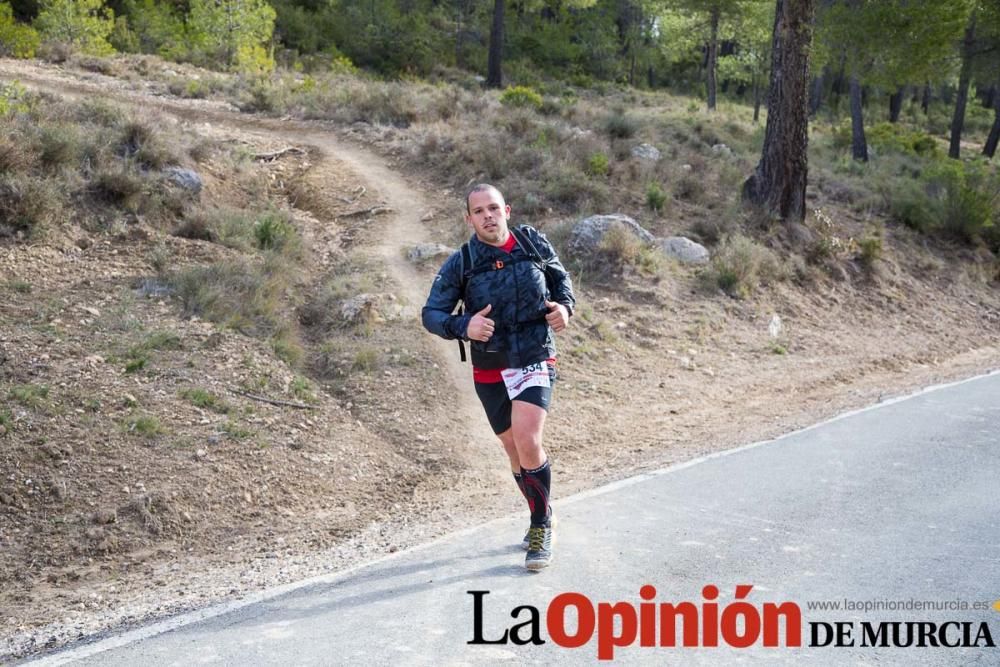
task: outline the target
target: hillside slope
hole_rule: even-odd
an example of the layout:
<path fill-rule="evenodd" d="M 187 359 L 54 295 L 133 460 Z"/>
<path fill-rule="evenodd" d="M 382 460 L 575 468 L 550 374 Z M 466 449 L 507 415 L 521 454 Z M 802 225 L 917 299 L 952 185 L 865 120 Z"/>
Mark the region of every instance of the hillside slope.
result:
<path fill-rule="evenodd" d="M 241 115 L 224 104 L 150 96 L 140 84 L 29 63 L 0 60 L 0 77 L 68 97 L 104 99 L 176 124 L 183 133 L 243 145 L 256 156 L 299 147 L 279 158 L 254 160 L 254 169 L 291 208 L 304 249 L 280 299 L 300 324 L 304 360 L 290 363 L 265 342 L 236 328 L 190 316 L 178 294 L 146 289 L 157 277 L 153 249 L 166 247 L 175 270 L 235 259 L 241 252 L 209 241 L 185 239 L 140 219 L 100 234 L 67 226 L 37 241 L 5 240 L 0 250 L 0 393 L 11 416 L 0 439 L 0 559 L 3 653 L 27 653 L 126 622 L 134 622 L 360 562 L 491 516 L 521 509 L 502 454 L 489 433 L 455 348 L 424 333 L 416 316 L 436 267 L 411 265 L 404 253 L 417 242 L 453 240 L 461 223 L 461 193 L 441 190 L 412 160 L 394 159 L 385 145 L 365 146 L 348 127 Z M 915 269 L 921 243 L 901 230 L 886 237 L 886 261 L 876 279 L 771 284 L 746 301 L 703 292 L 694 269 L 672 266 L 652 282 L 629 276 L 616 286 L 581 278 L 579 315 L 562 339 L 561 379 L 547 432 L 557 497 L 649 469 L 772 436 L 918 387 L 989 370 L 1000 360 L 1000 294 L 961 263 L 937 262 L 935 270 Z M 206 182 L 203 197 L 223 202 L 255 193 L 235 193 L 224 168 L 198 164 Z M 371 317 L 359 324 L 338 321 L 345 302 L 361 293 L 377 295 Z M 144 368 L 125 371 L 137 348 L 145 354 Z M 768 332 L 774 314 L 783 322 L 778 339 Z M 191 400 L 195 389 L 216 397 L 210 402 Z M 519 195 L 509 192 L 516 220 Z"/>

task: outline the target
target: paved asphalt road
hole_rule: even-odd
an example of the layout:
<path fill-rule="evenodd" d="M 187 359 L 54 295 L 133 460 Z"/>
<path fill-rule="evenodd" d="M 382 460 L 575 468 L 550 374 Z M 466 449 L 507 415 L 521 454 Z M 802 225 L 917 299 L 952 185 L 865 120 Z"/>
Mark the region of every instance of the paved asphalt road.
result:
<path fill-rule="evenodd" d="M 731 648 L 721 637 L 722 648 L 631 647 L 614 650 L 615 660 L 625 664 L 737 664 L 766 661 L 799 664 L 1000 664 L 1000 648 L 987 647 L 980 624 L 985 622 L 992 641 L 1000 645 L 1000 612 L 990 608 L 1000 597 L 1000 375 L 993 374 L 862 411 L 765 443 L 760 443 L 555 502 L 559 520 L 556 561 L 547 572 L 527 574 L 518 545 L 526 522 L 524 516 L 491 522 L 337 577 L 318 580 L 250 605 L 222 607 L 49 656 L 44 662 L 95 665 L 376 665 L 589 664 L 597 661 L 598 633 L 621 632 L 621 623 L 599 623 L 593 637 L 577 649 L 557 646 L 547 628 L 547 609 L 560 594 L 577 591 L 593 602 L 623 602 L 622 617 L 639 606 L 641 586 L 653 585 L 655 603 L 691 602 L 701 621 L 710 616 L 702 587 L 717 585 L 719 617 L 725 619 L 739 584 L 754 586 L 745 599 L 758 612 L 771 603 L 796 602 L 801 614 L 802 646 L 787 648 L 787 624 L 779 625 L 780 647 Z M 934 621 L 947 642 L 961 641 L 963 621 L 980 647 L 906 648 L 861 646 L 865 623 L 883 622 Z M 514 609 L 525 604 L 538 608 L 540 645 L 468 645 L 474 634 L 474 596 L 467 591 L 482 591 L 482 638 L 494 641 L 513 625 L 526 623 L 516 636 L 530 637 L 531 609 Z M 816 611 L 810 601 L 881 602 L 883 606 L 914 601 L 953 605 L 984 603 L 985 609 L 901 609 Z M 812 646 L 811 630 L 839 621 L 849 623 L 854 647 Z M 577 607 L 570 607 L 564 616 L 567 636 L 577 634 Z M 732 630 L 747 631 L 741 619 Z M 906 624 L 898 640 L 906 642 Z"/>

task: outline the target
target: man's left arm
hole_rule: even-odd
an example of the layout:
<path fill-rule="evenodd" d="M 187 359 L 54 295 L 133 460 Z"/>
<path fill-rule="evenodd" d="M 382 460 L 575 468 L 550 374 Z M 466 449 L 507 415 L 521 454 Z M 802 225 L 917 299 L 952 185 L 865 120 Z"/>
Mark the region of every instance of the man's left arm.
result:
<path fill-rule="evenodd" d="M 547 305 L 550 311 L 546 318 L 556 331 L 562 330 L 573 313 L 576 304 L 571 277 L 559 259 L 551 243 L 538 230 L 534 230 L 533 240 L 539 253 L 546 262 L 546 280 L 550 293 L 550 301 Z M 554 314 L 549 303 L 554 303 L 563 306 L 566 310 L 564 318 L 557 318 L 553 321 Z"/>

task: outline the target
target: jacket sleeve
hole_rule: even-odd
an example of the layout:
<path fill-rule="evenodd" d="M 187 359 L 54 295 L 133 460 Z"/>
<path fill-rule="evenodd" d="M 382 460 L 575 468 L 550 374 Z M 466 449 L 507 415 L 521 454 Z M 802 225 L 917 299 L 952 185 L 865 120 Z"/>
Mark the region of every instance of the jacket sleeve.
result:
<path fill-rule="evenodd" d="M 470 315 L 453 315 L 454 308 L 462 298 L 461 287 L 461 252 L 456 252 L 445 262 L 434 279 L 429 296 L 422 310 L 422 324 L 428 331 L 448 340 L 459 338 L 465 339 Z"/>
<path fill-rule="evenodd" d="M 547 264 L 546 278 L 551 294 L 551 300 L 565 306 L 572 317 L 576 303 L 571 279 L 568 272 L 561 263 L 553 247 L 543 234 L 528 226 L 530 236 L 538 251 Z"/>

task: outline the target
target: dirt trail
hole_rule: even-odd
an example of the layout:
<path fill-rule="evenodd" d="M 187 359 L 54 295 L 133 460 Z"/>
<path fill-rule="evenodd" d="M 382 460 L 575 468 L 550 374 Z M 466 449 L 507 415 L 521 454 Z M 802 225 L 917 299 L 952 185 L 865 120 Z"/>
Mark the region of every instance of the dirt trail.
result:
<path fill-rule="evenodd" d="M 94 85 L 54 73 L 50 76 L 40 77 L 36 70 L 15 61 L 0 61 L 0 73 L 15 76 L 21 83 L 56 95 L 71 96 L 99 95 L 139 110 L 150 103 L 160 112 L 193 122 L 208 122 L 268 141 L 277 141 L 303 148 L 315 148 L 318 160 L 313 169 L 318 177 L 341 164 L 353 172 L 369 191 L 378 195 L 377 199 L 392 210 L 380 230 L 380 239 L 376 247 L 403 303 L 409 305 L 405 312 L 419 319 L 419 311 L 426 297 L 427 281 L 403 255 L 411 246 L 427 240 L 421 217 L 429 207 L 428 200 L 398 173 L 389 168 L 382 157 L 341 139 L 331 130 L 322 130 L 318 123 L 258 118 L 220 109 L 213 103 L 193 105 L 123 90 L 110 94 L 104 86 Z M 481 408 L 473 392 L 469 367 L 458 359 L 454 343 L 433 337 L 437 358 L 434 362 L 443 368 L 448 382 L 456 389 L 454 403 L 449 408 L 455 417 L 456 428 L 464 429 L 468 448 L 463 450 L 468 464 L 482 474 L 492 475 L 496 468 L 490 464 L 496 453 L 495 437 L 481 417 Z"/>
<path fill-rule="evenodd" d="M 303 230 L 306 241 L 336 246 L 339 254 L 311 253 L 306 289 L 322 288 L 336 258 L 366 256 L 385 271 L 374 291 L 392 292 L 404 307 L 400 346 L 416 351 L 416 364 L 382 369 L 368 376 L 367 395 L 324 393 L 319 426 L 303 425 L 287 414 L 261 412 L 277 445 L 257 452 L 224 438 L 196 465 L 181 459 L 179 469 L 195 477 L 178 479 L 173 488 L 187 493 L 199 481 L 214 492 L 214 511 L 189 522 L 202 541 L 150 539 L 143 554 L 130 553 L 131 546 L 65 570 L 24 567 L 34 554 L 12 563 L 25 573 L 7 599 L 12 601 L 4 629 L 21 633 L 10 646 L 22 653 L 94 633 L 355 564 L 497 514 L 524 510 L 473 393 L 468 365 L 460 364 L 455 344 L 425 334 L 417 321 L 431 275 L 402 256 L 409 246 L 439 238 L 461 223 L 457 203 L 446 202 L 455 222 L 424 218 L 442 205 L 391 168 L 385 158 L 338 135 L 339 125 L 242 115 L 224 102 L 167 98 L 132 89 L 146 84 L 0 58 L 0 75 L 60 96 L 99 97 L 182 120 L 208 135 L 232 135 L 270 148 L 309 147 L 306 195 L 298 205 L 313 214 Z M 1000 297 L 994 287 L 970 279 L 962 261 L 948 262 L 919 276 L 908 240 L 890 229 L 886 237 L 885 277 L 873 284 L 774 285 L 751 300 L 736 301 L 695 291 L 694 273 L 678 268 L 655 289 L 627 290 L 580 289 L 581 313 L 561 339 L 559 405 L 547 428 L 546 447 L 556 464 L 556 499 L 640 472 L 780 434 L 899 393 L 995 368 L 1000 358 Z M 112 289 L 96 270 L 108 266 L 131 278 L 150 271 L 140 245 L 96 238 L 94 251 L 82 254 L 95 279 L 85 294 Z M 8 544 L 32 546 L 28 533 L 69 537 L 88 528 L 91 509 L 74 496 L 58 511 L 79 519 L 64 527 L 48 527 L 45 504 L 32 517 L 12 511 Z M 174 379 L 160 373 L 150 387 L 165 395 L 217 361 L 232 365 L 261 342 L 231 334 L 225 354 L 191 345 L 177 355 L 199 356 L 199 366 L 172 368 Z M 59 249 L 27 244 L 10 249 L 10 258 L 38 257 L 14 269 L 53 272 L 74 289 L 80 276 Z M 121 478 L 142 476 L 148 455 L 133 459 L 133 472 L 93 472 L 87 481 L 103 503 L 131 497 Z M 212 323 L 181 320 L 175 303 L 150 304 L 148 318 L 171 318 L 171 326 L 202 338 L 219 337 Z M 81 356 L 95 352 L 90 329 L 75 328 L 74 345 L 54 352 L 74 375 Z M 171 422 L 192 421 L 184 435 L 202 444 L 216 424 L 200 426 L 205 415 L 169 414 Z M 59 436 L 84 451 L 99 431 L 82 427 Z M 387 207 L 392 213 L 344 220 L 347 205 Z M 777 350 L 767 325 L 779 313 L 787 329 Z M 19 344 L 16 332 L 7 343 L 23 358 L 47 342 Z M 340 198 L 362 182 L 367 189 L 364 204 Z M 210 543 L 211 530 L 227 530 L 236 518 L 241 532 Z M 74 379 L 68 370 L 37 379 L 54 385 Z M 263 348 L 254 363 L 280 365 L 270 350 Z M 301 428 L 302 449 L 292 448 L 286 432 Z M 168 468 L 145 480 L 161 483 L 176 470 Z M 117 391 L 121 370 L 102 374 Z M 185 246 L 208 253 L 218 243 Z M 212 261 L 211 255 L 191 254 L 190 261 Z M 15 300 L 7 312 L 31 309 Z M 395 322 L 378 329 L 396 337 Z M 175 399 L 171 406 L 182 413 L 191 409 Z M 80 289 L 60 295 L 79 302 Z"/>
<path fill-rule="evenodd" d="M 413 307 L 413 315 L 419 318 L 419 311 L 427 295 L 427 281 L 403 255 L 414 244 L 426 241 L 421 216 L 429 207 L 429 203 L 398 174 L 389 168 L 380 157 L 355 146 L 349 145 L 328 133 L 304 130 L 296 130 L 295 141 L 318 147 L 326 153 L 335 155 L 374 190 L 380 194 L 380 199 L 393 209 L 388 224 L 381 228 L 381 239 L 376 248 L 405 302 Z M 494 447 L 484 447 L 484 443 L 492 443 L 495 438 L 481 417 L 481 408 L 472 390 L 471 373 L 468 364 L 463 364 L 457 355 L 454 343 L 433 337 L 438 363 L 443 366 L 449 380 L 458 391 L 458 403 L 451 406 L 457 421 L 467 433 L 470 454 L 483 454 L 469 457 L 470 463 L 487 468 L 495 467 L 487 463 L 496 452 Z M 276 131 L 276 135 L 288 139 L 288 133 Z"/>

